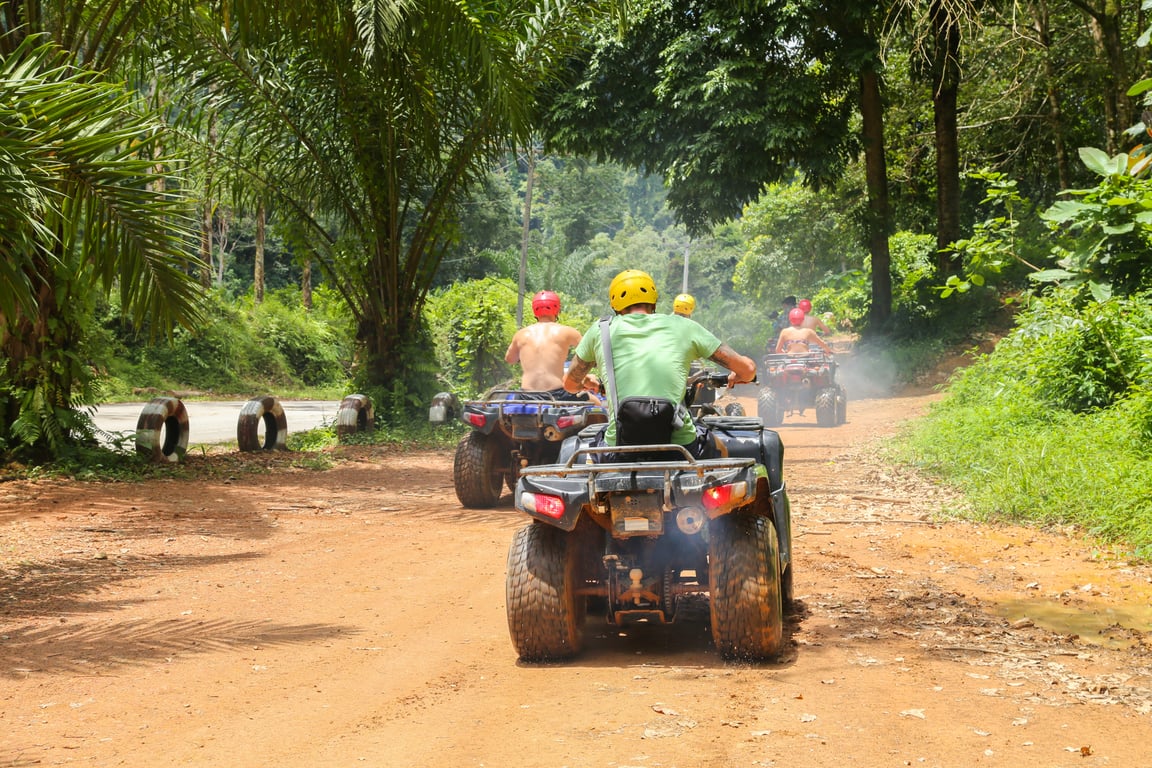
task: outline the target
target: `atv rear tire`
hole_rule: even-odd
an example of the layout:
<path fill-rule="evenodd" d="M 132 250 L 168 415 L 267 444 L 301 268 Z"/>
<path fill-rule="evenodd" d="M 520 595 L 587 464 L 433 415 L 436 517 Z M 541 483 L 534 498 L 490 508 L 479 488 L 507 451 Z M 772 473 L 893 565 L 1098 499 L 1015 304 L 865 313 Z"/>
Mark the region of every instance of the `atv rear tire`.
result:
<path fill-rule="evenodd" d="M 815 399 L 815 408 L 818 427 L 833 427 L 837 425 L 837 389 L 833 387 L 826 387 L 818 392 Z"/>
<path fill-rule="evenodd" d="M 776 392 L 770 388 L 765 387 L 760 390 L 758 397 L 758 416 L 766 427 L 777 427 L 781 425 L 783 420 L 783 407 Z"/>
<path fill-rule="evenodd" d="M 838 425 L 846 423 L 847 411 L 847 397 L 846 392 L 843 387 L 838 387 L 836 399 L 836 421 Z"/>
<path fill-rule="evenodd" d="M 726 416 L 742 417 L 746 415 L 743 405 L 737 402 L 725 404 L 724 411 Z"/>
<path fill-rule="evenodd" d="M 500 498 L 504 482 L 504 473 L 499 456 L 500 444 L 499 439 L 472 430 L 460 440 L 454 457 L 453 478 L 456 495 L 461 504 L 468 508 L 487 508 L 495 506 Z"/>
<path fill-rule="evenodd" d="M 532 522 L 515 533 L 509 552 L 507 566 L 506 597 L 508 626 L 512 642 L 521 660 L 532 662 L 567 658 L 580 652 L 587 601 L 585 597 L 576 595 L 579 555 L 578 536 L 540 522 Z"/>
<path fill-rule="evenodd" d="M 777 535 L 771 519 L 733 511 L 710 522 L 709 563 L 710 614 L 714 645 L 724 658 L 758 660 L 774 658 L 781 652 L 783 640 L 783 615 L 780 564 Z"/>

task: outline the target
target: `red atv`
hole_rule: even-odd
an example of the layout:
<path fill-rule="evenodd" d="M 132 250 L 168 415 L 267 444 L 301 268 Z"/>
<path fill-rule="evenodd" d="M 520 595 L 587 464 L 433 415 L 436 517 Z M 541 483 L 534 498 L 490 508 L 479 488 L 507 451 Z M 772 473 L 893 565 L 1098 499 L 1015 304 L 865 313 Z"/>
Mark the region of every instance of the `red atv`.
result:
<path fill-rule="evenodd" d="M 766 426 L 773 427 L 781 425 L 786 415 L 796 413 L 801 415 L 809 408 L 815 408 L 817 424 L 822 427 L 833 427 L 846 422 L 847 397 L 843 386 L 836 382 L 837 364 L 832 355 L 819 351 L 799 354 L 768 354 L 765 360 L 765 373 L 758 399 L 758 415 Z"/>

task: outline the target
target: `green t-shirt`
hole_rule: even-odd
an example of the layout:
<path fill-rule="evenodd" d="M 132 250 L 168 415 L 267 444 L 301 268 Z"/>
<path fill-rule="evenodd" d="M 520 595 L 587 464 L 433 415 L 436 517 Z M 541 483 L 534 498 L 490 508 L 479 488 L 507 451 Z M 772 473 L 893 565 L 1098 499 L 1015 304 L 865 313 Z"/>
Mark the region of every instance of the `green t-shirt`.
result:
<path fill-rule="evenodd" d="M 691 363 L 697 359 L 710 358 L 720 346 L 720 340 L 705 328 L 689 318 L 663 314 L 623 314 L 611 318 L 610 335 L 617 397 L 620 401 L 627 397 L 660 397 L 678 404 L 682 402 Z M 598 367 L 607 388 L 607 370 L 603 363 L 600 324 L 596 323 L 584 335 L 575 352 L 580 359 Z M 674 431 L 672 439 L 675 444 L 688 445 L 696 439 L 696 433 L 692 420 L 686 419 L 684 425 Z M 607 445 L 615 445 L 616 424 L 612 413 L 606 436 Z"/>

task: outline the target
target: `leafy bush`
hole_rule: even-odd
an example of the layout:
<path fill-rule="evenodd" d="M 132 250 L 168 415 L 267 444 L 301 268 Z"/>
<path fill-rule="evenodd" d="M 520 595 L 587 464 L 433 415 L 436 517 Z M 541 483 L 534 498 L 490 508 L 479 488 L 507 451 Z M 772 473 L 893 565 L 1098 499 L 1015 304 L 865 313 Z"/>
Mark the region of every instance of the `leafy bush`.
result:
<path fill-rule="evenodd" d="M 1018 319 L 1016 330 L 1002 341 L 989 359 L 963 377 L 954 391 L 962 402 L 985 396 L 989 387 L 1003 387 L 1008 380 L 1023 388 L 1027 396 L 1049 407 L 1074 412 L 1085 412 L 1110 406 L 1129 394 L 1133 386 L 1148 384 L 1148 341 L 1152 336 L 1152 309 L 1146 297 L 1082 303 L 1071 289 L 1062 289 L 1042 298 L 1033 299 Z"/>
<path fill-rule="evenodd" d="M 300 293 L 291 288 L 268 295 L 261 305 L 253 308 L 250 299 L 236 303 L 219 292 L 210 293 L 204 321 L 194 329 L 177 328 L 170 339 L 152 339 L 148 328 L 135 328 L 126 322 L 115 305 L 104 306 L 100 319 L 102 332 L 92 337 L 99 340 L 108 369 L 101 371 L 101 387 L 106 398 L 127 397 L 142 389 L 192 389 L 227 394 L 250 394 L 257 391 L 337 386 L 347 378 L 346 370 L 350 365 L 352 339 L 348 321 L 330 292 L 319 288 L 314 293 L 315 309 L 309 313 L 298 307 Z"/>
<path fill-rule="evenodd" d="M 299 303 L 299 291 L 292 290 L 268 295 L 263 303 L 252 310 L 252 330 L 258 339 L 276 349 L 284 359 L 290 375 L 307 386 L 332 385 L 346 377 L 341 361 L 350 359 L 351 337 L 350 328 L 331 325 L 298 307 L 291 309 L 291 302 Z"/>
<path fill-rule="evenodd" d="M 485 278 L 480 280 L 459 283 L 430 296 L 425 307 L 424 318 L 435 344 L 435 357 L 438 364 L 438 374 L 445 388 L 471 396 L 512 377 L 512 369 L 502 360 L 515 329 L 516 286 L 509 279 Z"/>
<path fill-rule="evenodd" d="M 1031 302 L 1012 334 L 1001 341 L 996 350 L 957 375 L 946 398 L 908 432 L 896 455 L 956 483 L 965 493 L 978 517 L 1036 521 L 1042 524 L 1076 524 L 1109 542 L 1124 542 L 1136 555 L 1152 558 L 1152 309 L 1145 297 L 1078 304 L 1076 289 L 1065 289 Z"/>

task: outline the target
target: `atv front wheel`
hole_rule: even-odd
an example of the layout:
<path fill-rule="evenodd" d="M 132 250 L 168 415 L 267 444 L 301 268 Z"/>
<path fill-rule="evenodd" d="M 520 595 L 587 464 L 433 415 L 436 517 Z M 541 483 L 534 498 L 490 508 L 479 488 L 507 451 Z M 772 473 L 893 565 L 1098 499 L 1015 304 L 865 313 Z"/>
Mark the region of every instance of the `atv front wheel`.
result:
<path fill-rule="evenodd" d="M 713 640 L 722 657 L 759 660 L 777 657 L 782 649 L 783 635 L 781 575 L 777 534 L 770 519 L 759 516 L 735 512 L 717 518 L 710 523 L 709 564 L 710 615 Z"/>
<path fill-rule="evenodd" d="M 513 645 L 522 661 L 543 661 L 570 657 L 579 652 L 582 644 L 582 630 L 586 614 L 586 597 L 575 595 L 578 576 L 578 540 L 576 535 L 540 522 L 533 522 L 516 531 L 509 551 L 507 567 L 506 596 L 508 626 Z"/>
<path fill-rule="evenodd" d="M 777 427 L 781 425 L 783 420 L 783 407 L 777 394 L 773 389 L 765 387 L 760 390 L 758 397 L 758 409 L 757 414 L 761 419 L 764 425 L 768 427 Z"/>
<path fill-rule="evenodd" d="M 504 471 L 499 454 L 501 445 L 498 439 L 472 430 L 460 440 L 454 457 L 453 478 L 456 495 L 461 504 L 468 508 L 488 508 L 496 505 L 500 498 L 504 481 Z"/>
<path fill-rule="evenodd" d="M 837 423 L 837 389 L 833 387 L 827 387 L 818 392 L 815 399 L 815 408 L 818 427 L 834 427 Z"/>

